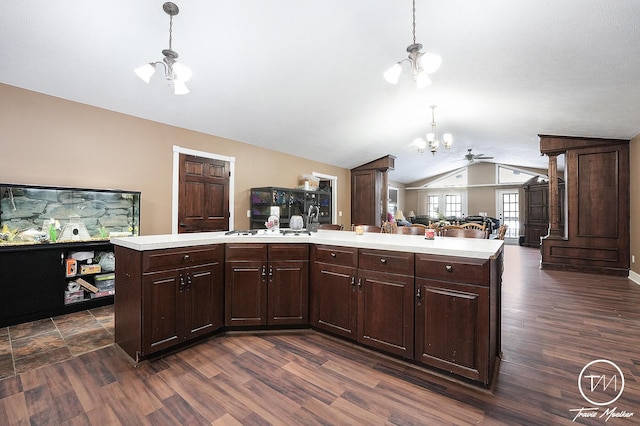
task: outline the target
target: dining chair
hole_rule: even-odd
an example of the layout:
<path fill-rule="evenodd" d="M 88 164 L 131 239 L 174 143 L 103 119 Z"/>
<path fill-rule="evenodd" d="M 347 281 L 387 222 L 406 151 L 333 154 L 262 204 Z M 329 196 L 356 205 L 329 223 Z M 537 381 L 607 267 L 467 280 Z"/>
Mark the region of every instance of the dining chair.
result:
<path fill-rule="evenodd" d="M 484 223 L 482 224 L 472 222 L 468 222 L 461 225 L 459 226 L 465 229 L 477 229 L 483 231 L 487 230 L 486 229 L 486 225 Z"/>
<path fill-rule="evenodd" d="M 339 224 L 318 224 L 318 229 L 331 230 L 342 230 L 344 229 L 343 225 Z"/>
<path fill-rule="evenodd" d="M 397 234 L 416 235 L 422 235 L 424 236 L 426 228 L 410 226 L 399 226 L 401 227 L 396 227 L 395 233 Z"/>
<path fill-rule="evenodd" d="M 397 228 L 397 224 L 393 222 L 388 221 L 384 221 L 386 222 L 383 222 L 381 228 L 382 228 L 381 232 L 384 233 L 395 233 L 395 229 Z"/>
<path fill-rule="evenodd" d="M 482 231 L 477 229 L 468 229 L 457 227 L 459 228 L 451 227 L 447 227 L 449 228 L 444 230 L 444 236 L 447 237 L 475 238 L 487 239 L 487 235 L 486 231 Z"/>
<path fill-rule="evenodd" d="M 508 225 L 506 224 L 502 224 L 504 225 L 500 225 L 497 232 L 497 236 L 496 238 L 500 240 L 504 240 L 506 232 L 508 228 Z"/>
<path fill-rule="evenodd" d="M 465 229 L 458 225 L 446 225 L 441 227 L 441 230 L 445 232 L 451 229 Z"/>
<path fill-rule="evenodd" d="M 434 230 L 436 236 L 443 236 L 444 231 L 442 227 L 437 223 L 433 223 L 430 221 L 428 226 L 427 227 Z"/>
<path fill-rule="evenodd" d="M 380 233 L 382 232 L 382 228 L 381 226 L 369 225 L 354 225 L 353 227 L 352 225 L 352 230 L 356 231 L 355 230 L 357 226 L 361 227 L 363 230 L 363 232 L 371 232 L 376 233 L 374 232 Z"/>

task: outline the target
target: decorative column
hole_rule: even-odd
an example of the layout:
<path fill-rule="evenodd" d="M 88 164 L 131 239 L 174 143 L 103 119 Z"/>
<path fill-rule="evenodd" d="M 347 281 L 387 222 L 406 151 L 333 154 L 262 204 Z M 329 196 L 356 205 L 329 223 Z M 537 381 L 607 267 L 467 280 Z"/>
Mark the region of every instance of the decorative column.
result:
<path fill-rule="evenodd" d="M 550 225 L 548 238 L 563 238 L 560 229 L 559 200 L 558 172 L 557 170 L 557 159 L 558 153 L 548 153 L 549 161 L 548 171 L 549 183 L 549 201 L 548 210 Z"/>
<path fill-rule="evenodd" d="M 381 201 L 381 224 L 385 223 L 388 219 L 388 206 L 389 202 L 388 191 L 388 173 L 386 170 L 382 172 L 382 176 Z"/>

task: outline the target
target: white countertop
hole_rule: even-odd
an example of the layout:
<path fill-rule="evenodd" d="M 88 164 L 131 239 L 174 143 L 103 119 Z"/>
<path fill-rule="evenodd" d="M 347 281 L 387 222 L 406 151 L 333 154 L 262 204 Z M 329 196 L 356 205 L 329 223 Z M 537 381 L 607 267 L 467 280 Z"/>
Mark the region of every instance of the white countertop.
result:
<path fill-rule="evenodd" d="M 366 233 L 358 235 L 351 231 L 342 231 L 320 230 L 310 235 L 288 235 L 261 233 L 255 236 L 243 235 L 225 235 L 225 232 L 211 232 L 155 235 L 145 236 L 110 238 L 112 244 L 140 251 L 226 243 L 250 243 L 254 242 L 277 243 L 293 243 L 298 242 L 397 251 L 463 257 L 487 259 L 492 258 L 499 254 L 504 242 L 500 240 L 488 239 L 446 237 L 437 237 L 433 240 L 427 240 L 423 236 L 395 234 Z"/>

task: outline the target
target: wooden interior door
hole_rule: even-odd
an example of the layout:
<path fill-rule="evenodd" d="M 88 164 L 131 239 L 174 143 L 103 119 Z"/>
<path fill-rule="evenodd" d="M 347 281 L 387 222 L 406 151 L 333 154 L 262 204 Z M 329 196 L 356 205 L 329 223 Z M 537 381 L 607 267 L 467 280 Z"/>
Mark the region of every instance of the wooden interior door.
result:
<path fill-rule="evenodd" d="M 178 225 L 178 233 L 229 230 L 229 195 L 230 163 L 225 161 L 183 154 L 179 155 L 179 164 Z"/>
<path fill-rule="evenodd" d="M 379 215 L 380 209 L 378 205 L 380 185 L 379 173 L 375 170 L 360 171 L 352 172 L 352 207 L 351 211 L 352 223 L 356 225 L 375 225 L 380 226 L 381 222 Z"/>

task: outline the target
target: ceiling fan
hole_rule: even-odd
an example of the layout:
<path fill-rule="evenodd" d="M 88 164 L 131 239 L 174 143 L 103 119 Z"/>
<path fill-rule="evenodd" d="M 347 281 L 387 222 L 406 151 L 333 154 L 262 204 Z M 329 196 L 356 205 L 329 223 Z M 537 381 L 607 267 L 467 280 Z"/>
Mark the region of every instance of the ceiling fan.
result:
<path fill-rule="evenodd" d="M 472 163 L 476 160 L 492 159 L 495 157 L 490 156 L 486 156 L 483 154 L 472 154 L 472 149 L 467 149 L 468 153 L 463 157 L 470 163 Z"/>

